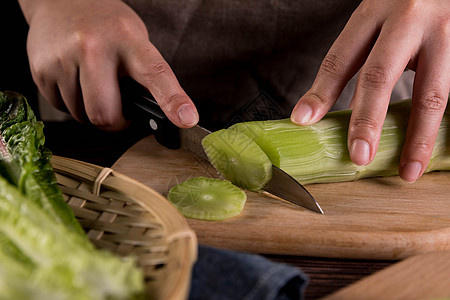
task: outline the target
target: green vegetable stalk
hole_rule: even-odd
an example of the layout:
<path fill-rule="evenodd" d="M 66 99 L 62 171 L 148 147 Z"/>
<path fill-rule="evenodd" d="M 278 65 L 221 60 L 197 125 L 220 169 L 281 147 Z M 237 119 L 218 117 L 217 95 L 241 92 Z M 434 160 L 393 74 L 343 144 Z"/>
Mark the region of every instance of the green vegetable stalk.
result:
<path fill-rule="evenodd" d="M 350 160 L 347 144 L 347 138 L 348 126 L 351 114 L 350 110 L 330 112 L 321 120 L 315 124 L 308 126 L 300 126 L 292 123 L 289 119 L 238 123 L 226 129 L 231 136 L 234 131 L 236 136 L 244 134 L 261 148 L 270 160 L 272 164 L 284 170 L 302 184 L 334 182 L 351 181 L 362 178 L 397 175 L 402 146 L 404 141 L 412 101 L 408 99 L 391 104 L 384 123 L 378 150 L 374 159 L 371 163 L 365 166 L 358 166 Z M 442 120 L 432 156 L 425 172 L 440 170 L 450 170 L 450 116 L 445 114 Z M 217 158 L 221 158 L 220 165 L 228 165 L 223 161 L 236 161 L 236 157 L 227 155 L 230 151 L 221 150 L 221 155 L 210 155 L 212 165 L 218 165 Z M 207 136 L 209 144 L 216 144 L 215 139 L 222 140 L 220 132 Z M 229 178 L 221 171 L 223 175 L 233 183 L 242 182 L 242 178 L 237 174 L 236 178 Z M 256 158 L 249 158 L 248 164 L 254 163 Z M 205 151 L 208 155 L 209 149 L 205 147 Z M 245 178 L 246 182 L 251 179 Z"/>

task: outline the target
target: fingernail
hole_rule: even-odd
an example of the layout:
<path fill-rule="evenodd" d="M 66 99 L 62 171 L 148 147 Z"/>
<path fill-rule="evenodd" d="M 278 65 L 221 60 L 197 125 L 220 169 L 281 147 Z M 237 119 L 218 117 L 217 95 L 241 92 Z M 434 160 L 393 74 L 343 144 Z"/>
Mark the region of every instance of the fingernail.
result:
<path fill-rule="evenodd" d="M 291 119 L 294 123 L 298 124 L 305 125 L 309 123 L 311 119 L 313 111 L 311 107 L 305 104 L 301 104 L 293 111 Z"/>
<path fill-rule="evenodd" d="M 370 148 L 369 144 L 365 141 L 361 139 L 355 139 L 352 143 L 350 149 L 350 156 L 352 161 L 356 164 L 362 166 L 362 165 L 366 165 L 369 163 L 370 157 Z"/>
<path fill-rule="evenodd" d="M 192 105 L 186 104 L 184 104 L 179 107 L 178 111 L 178 115 L 180 120 L 183 125 L 187 126 L 191 126 L 195 125 L 198 121 L 198 116 L 197 114 L 191 106 Z"/>
<path fill-rule="evenodd" d="M 422 164 L 419 162 L 410 162 L 406 163 L 401 171 L 401 178 L 406 181 L 411 183 L 416 181 L 419 177 L 421 173 L 422 168 Z"/>

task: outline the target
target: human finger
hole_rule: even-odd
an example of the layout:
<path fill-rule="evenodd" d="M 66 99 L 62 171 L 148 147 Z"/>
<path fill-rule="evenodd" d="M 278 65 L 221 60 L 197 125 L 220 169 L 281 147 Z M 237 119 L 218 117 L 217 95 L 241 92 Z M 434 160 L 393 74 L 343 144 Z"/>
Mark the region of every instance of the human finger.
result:
<path fill-rule="evenodd" d="M 125 118 L 123 114 L 117 71 L 117 62 L 115 58 L 102 55 L 97 55 L 90 51 L 90 56 L 85 58 L 80 66 L 80 81 L 85 111 L 91 123 L 101 129 L 107 131 L 117 131 L 125 128 L 130 123 Z"/>
<path fill-rule="evenodd" d="M 57 76 L 55 76 L 56 72 L 51 68 L 52 64 L 47 61 L 42 59 L 41 56 L 35 57 L 38 55 L 29 55 L 30 67 L 30 71 L 34 82 L 40 93 L 44 99 L 57 109 L 61 111 L 68 112 L 60 93 L 57 82 Z"/>
<path fill-rule="evenodd" d="M 336 101 L 348 82 L 357 72 L 364 62 L 379 31 L 379 21 L 373 17 L 377 14 L 367 9 L 363 6 L 359 6 L 353 14 L 339 36 L 333 44 L 322 62 L 315 79 L 311 87 L 300 99 L 293 110 L 291 116 L 292 122 L 301 125 L 308 125 L 314 123 L 320 119 L 326 114 Z"/>
<path fill-rule="evenodd" d="M 142 43 L 133 51 L 129 52 L 124 55 L 124 62 L 127 75 L 128 74 L 138 82 L 149 90 L 164 112 L 171 122 L 179 127 L 184 128 L 192 127 L 198 122 L 199 118 L 197 110 L 194 104 L 182 88 L 179 83 L 175 75 L 169 65 L 160 53 L 150 42 Z"/>
<path fill-rule="evenodd" d="M 81 123 L 87 122 L 88 118 L 86 114 L 82 95 L 81 92 L 81 88 L 79 82 L 79 74 L 78 70 L 76 66 L 72 66 L 69 71 L 62 75 L 58 80 L 58 87 L 66 111 L 77 121 Z"/>
<path fill-rule="evenodd" d="M 430 160 L 443 115 L 447 105 L 450 86 L 450 51 L 450 40 L 448 36 L 442 36 L 436 35 L 435 40 L 423 48 L 418 59 L 412 101 L 411 115 L 408 124 L 407 132 L 401 155 L 399 172 L 402 179 L 409 182 L 414 182 L 424 173 Z"/>
<path fill-rule="evenodd" d="M 372 49 L 358 76 L 357 83 L 352 101 L 353 110 L 349 125 L 348 140 L 348 146 L 351 160 L 358 165 L 366 165 L 372 161 L 376 153 L 378 146 L 382 128 L 389 103 L 391 94 L 394 86 L 410 61 L 416 54 L 420 43 L 421 35 L 419 30 L 415 30 L 414 23 L 411 19 L 406 18 L 402 19 L 395 19 L 384 23 L 379 36 Z"/>

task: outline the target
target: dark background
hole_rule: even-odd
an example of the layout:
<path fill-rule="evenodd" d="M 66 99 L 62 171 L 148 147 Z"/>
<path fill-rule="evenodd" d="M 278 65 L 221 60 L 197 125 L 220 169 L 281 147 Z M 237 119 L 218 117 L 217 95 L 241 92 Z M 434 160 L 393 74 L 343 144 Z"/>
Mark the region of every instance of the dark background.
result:
<path fill-rule="evenodd" d="M 0 3 L 0 10 L 1 14 L 0 21 L 1 35 L 0 58 L 0 91 L 10 90 L 22 93 L 29 101 L 33 108 L 37 107 L 37 92 L 30 73 L 26 51 L 26 42 L 28 26 L 16 0 L 2 0 Z"/>

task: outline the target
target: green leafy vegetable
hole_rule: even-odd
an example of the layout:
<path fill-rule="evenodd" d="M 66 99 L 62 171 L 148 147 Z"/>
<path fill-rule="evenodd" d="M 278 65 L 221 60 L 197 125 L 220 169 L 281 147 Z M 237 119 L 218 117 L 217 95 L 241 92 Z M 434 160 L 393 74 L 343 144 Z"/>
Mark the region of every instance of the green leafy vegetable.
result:
<path fill-rule="evenodd" d="M 56 299 L 111 300 L 140 299 L 143 294 L 143 274 L 132 257 L 123 259 L 108 252 L 96 249 L 89 241 L 70 208 L 66 204 L 58 187 L 50 161 L 51 155 L 49 150 L 44 147 L 43 123 L 37 120 L 23 96 L 15 93 L 0 93 L 0 176 L 0 242 L 0 299 Z"/>
<path fill-rule="evenodd" d="M 7 181 L 0 177 L 0 239 L 1 243 L 0 254 L 3 258 L 0 267 L 0 278 L 5 284 L 0 284 L 0 293 L 4 299 L 126 299 L 142 291 L 142 277 L 133 260 L 122 260 L 108 252 L 98 250 L 83 237 L 64 225 L 56 222 L 40 207 L 35 202 L 31 201 Z M 20 289 L 12 288 L 16 284 Z"/>
<path fill-rule="evenodd" d="M 15 186 L 32 200 L 37 202 L 42 207 L 56 220 L 63 223 L 77 231 L 80 235 L 84 235 L 84 231 L 76 220 L 71 209 L 67 206 L 57 185 L 56 179 L 51 164 L 51 152 L 44 146 L 45 140 L 43 129 L 43 122 L 37 121 L 33 112 L 22 95 L 12 92 L 0 93 L 0 174 Z"/>

